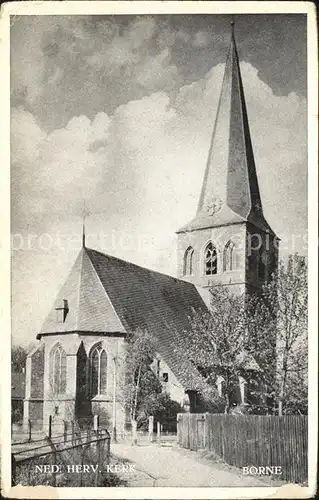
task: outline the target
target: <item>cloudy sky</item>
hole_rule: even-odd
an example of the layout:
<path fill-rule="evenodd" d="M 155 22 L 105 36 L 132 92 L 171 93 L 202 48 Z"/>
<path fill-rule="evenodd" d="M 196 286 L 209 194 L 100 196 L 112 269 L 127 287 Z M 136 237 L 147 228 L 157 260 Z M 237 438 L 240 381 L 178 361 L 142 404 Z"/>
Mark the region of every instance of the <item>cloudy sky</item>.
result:
<path fill-rule="evenodd" d="M 230 17 L 222 15 L 162 16 L 27 16 L 14 19 L 11 30 L 11 141 L 13 265 L 13 340 L 25 343 L 33 341 L 80 248 L 83 206 L 90 214 L 87 220 L 87 245 L 159 271 L 176 274 L 176 231 L 195 215 L 230 37 Z M 282 257 L 293 251 L 306 254 L 307 205 L 306 20 L 303 15 L 236 15 L 236 37 L 240 58 L 252 138 L 265 216 L 282 241 Z"/>

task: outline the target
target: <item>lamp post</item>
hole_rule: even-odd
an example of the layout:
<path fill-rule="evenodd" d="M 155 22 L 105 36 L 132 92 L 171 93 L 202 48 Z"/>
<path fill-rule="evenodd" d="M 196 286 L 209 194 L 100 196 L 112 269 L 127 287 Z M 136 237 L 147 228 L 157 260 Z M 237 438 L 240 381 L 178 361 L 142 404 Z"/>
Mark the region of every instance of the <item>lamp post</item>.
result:
<path fill-rule="evenodd" d="M 117 360 L 115 356 L 113 358 L 113 419 L 112 417 L 113 430 L 112 435 L 113 433 L 113 442 L 117 442 L 116 429 L 116 398 L 117 378 Z"/>

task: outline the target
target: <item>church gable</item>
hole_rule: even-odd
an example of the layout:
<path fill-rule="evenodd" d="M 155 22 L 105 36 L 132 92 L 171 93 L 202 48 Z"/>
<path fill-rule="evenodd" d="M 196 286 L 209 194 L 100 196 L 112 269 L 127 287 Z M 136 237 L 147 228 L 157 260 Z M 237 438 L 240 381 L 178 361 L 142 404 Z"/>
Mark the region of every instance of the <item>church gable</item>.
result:
<path fill-rule="evenodd" d="M 75 331 L 77 328 L 77 320 L 79 291 L 83 257 L 82 252 L 80 252 L 65 282 L 57 296 L 53 306 L 42 326 L 40 333 L 36 338 L 40 338 L 43 333 L 49 333 L 53 332 L 56 333 L 68 331 Z M 65 305 L 65 314 L 63 311 Z"/>
<path fill-rule="evenodd" d="M 125 333 L 125 329 L 116 312 L 107 293 L 100 280 L 85 249 L 83 252 L 83 269 L 79 296 L 78 331 L 84 331 L 121 333 Z"/>
<path fill-rule="evenodd" d="M 42 327 L 41 331 L 38 338 L 44 334 L 53 333 L 81 332 L 125 333 L 125 330 L 115 311 L 107 294 L 88 256 L 85 248 L 82 249 L 66 281 L 58 295 L 54 305 Z"/>

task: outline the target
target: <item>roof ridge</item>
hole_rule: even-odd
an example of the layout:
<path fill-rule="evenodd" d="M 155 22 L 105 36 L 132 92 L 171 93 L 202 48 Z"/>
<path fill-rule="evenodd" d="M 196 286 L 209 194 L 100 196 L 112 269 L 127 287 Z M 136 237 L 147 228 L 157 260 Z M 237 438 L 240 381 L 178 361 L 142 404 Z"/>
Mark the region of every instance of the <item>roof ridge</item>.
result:
<path fill-rule="evenodd" d="M 246 126 L 248 131 L 248 135 L 250 138 L 250 129 L 248 119 L 246 120 L 245 112 L 246 104 L 244 92 L 241 75 L 239 60 L 235 39 L 233 38 L 234 49 L 235 57 L 235 63 L 237 67 L 237 71 L 235 76 L 238 78 L 239 93 L 239 97 L 241 104 L 239 109 L 240 113 L 241 125 L 241 130 L 244 152 L 245 150 L 244 160 L 246 168 L 244 170 L 244 174 L 248 188 L 249 207 L 247 209 L 247 213 L 244 217 L 246 220 L 253 209 L 253 202 L 251 190 L 251 180 L 249 174 L 249 169 L 250 165 L 248 160 L 249 150 L 247 143 L 248 139 L 245 130 Z M 254 155 L 253 150 L 251 152 L 252 156 L 252 160 L 254 164 Z M 230 208 L 234 213 L 234 211 L 230 206 Z M 261 206 L 261 199 L 260 204 Z"/>
<path fill-rule="evenodd" d="M 149 273 L 161 275 L 174 280 L 178 282 L 186 283 L 191 286 L 195 286 L 193 284 L 171 275 L 154 270 L 148 268 L 134 263 L 120 258 L 115 256 L 104 253 L 97 250 L 88 248 L 84 248 L 88 251 L 92 251 L 97 253 L 105 257 L 116 260 L 143 270 L 148 272 Z"/>
<path fill-rule="evenodd" d="M 124 331 L 125 330 L 126 332 L 126 327 L 124 326 L 122 321 L 114 306 L 112 301 L 107 292 L 93 263 L 90 257 L 90 255 L 88 255 L 88 258 L 91 266 L 104 292 L 106 297 L 110 304 L 113 311 L 121 325 Z M 90 249 L 85 248 L 87 247 L 83 247 L 87 250 L 92 250 Z"/>
<path fill-rule="evenodd" d="M 83 261 L 83 249 L 86 247 L 82 247 L 81 251 L 80 252 L 81 256 L 80 273 L 79 271 L 78 282 L 77 292 L 76 317 L 76 328 L 80 327 L 79 326 L 79 309 L 80 301 L 81 285 L 82 281 Z"/>

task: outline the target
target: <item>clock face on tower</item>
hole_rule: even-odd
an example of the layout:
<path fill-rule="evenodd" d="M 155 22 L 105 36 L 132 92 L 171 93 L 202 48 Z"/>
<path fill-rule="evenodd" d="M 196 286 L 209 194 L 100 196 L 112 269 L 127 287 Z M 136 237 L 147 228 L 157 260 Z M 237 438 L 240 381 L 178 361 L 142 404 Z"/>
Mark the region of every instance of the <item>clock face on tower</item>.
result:
<path fill-rule="evenodd" d="M 218 212 L 222 207 L 222 201 L 219 197 L 214 195 L 212 197 L 207 205 L 207 210 L 208 214 L 212 216 Z"/>

